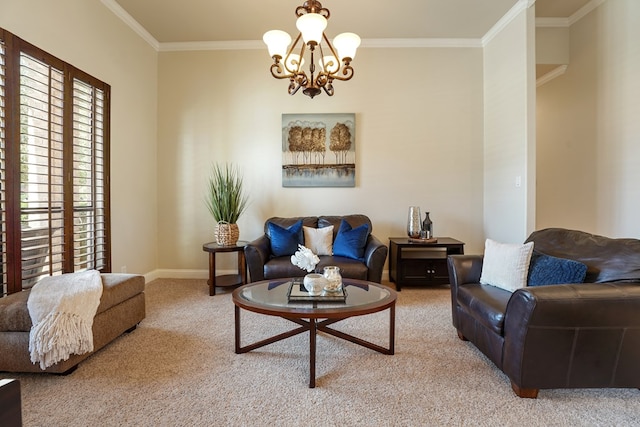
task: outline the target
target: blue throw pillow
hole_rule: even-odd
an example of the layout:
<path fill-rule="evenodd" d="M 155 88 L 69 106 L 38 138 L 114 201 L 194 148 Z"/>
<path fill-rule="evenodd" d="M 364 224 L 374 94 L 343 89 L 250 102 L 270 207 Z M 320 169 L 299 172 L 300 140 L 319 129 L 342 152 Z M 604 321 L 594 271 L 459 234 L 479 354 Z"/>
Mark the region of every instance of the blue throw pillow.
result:
<path fill-rule="evenodd" d="M 269 222 L 267 225 L 269 233 L 272 254 L 276 257 L 293 255 L 298 249 L 298 245 L 303 243 L 302 221 L 301 219 L 287 228 L 284 228 L 276 224 Z"/>
<path fill-rule="evenodd" d="M 341 256 L 364 261 L 364 252 L 369 233 L 369 228 L 368 224 L 363 224 L 353 229 L 349 223 L 343 219 L 341 223 L 333 245 L 333 256 Z"/>
<path fill-rule="evenodd" d="M 568 259 L 559 258 L 533 251 L 529 269 L 528 286 L 537 286 L 557 284 L 580 283 L 584 282 L 587 270 L 587 266 L 580 262 Z"/>

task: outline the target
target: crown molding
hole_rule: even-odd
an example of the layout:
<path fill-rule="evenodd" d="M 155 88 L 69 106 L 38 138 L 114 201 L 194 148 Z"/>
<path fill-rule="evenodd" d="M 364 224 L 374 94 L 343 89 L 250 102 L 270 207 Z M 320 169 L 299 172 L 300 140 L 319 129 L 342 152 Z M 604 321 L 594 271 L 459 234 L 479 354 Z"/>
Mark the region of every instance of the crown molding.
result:
<path fill-rule="evenodd" d="M 578 21 L 595 9 L 605 2 L 607 0 L 592 0 L 584 6 L 573 14 L 568 18 L 569 22 L 569 25 L 571 25 Z"/>
<path fill-rule="evenodd" d="M 482 43 L 481 39 L 465 38 L 417 38 L 413 39 L 407 38 L 400 38 L 398 39 L 364 39 L 361 44 L 361 47 L 366 48 L 448 48 L 452 47 L 461 48 L 482 48 Z"/>
<path fill-rule="evenodd" d="M 251 40 L 247 41 L 212 41 L 190 42 L 181 42 L 159 43 L 159 52 L 185 51 L 203 51 L 226 50 L 251 50 L 264 49 L 265 47 L 264 42 L 257 40 Z"/>
<path fill-rule="evenodd" d="M 129 14 L 114 0 L 101 0 L 102 3 L 135 32 L 152 47 L 157 51 L 160 49 L 160 43 L 141 25 Z"/>
<path fill-rule="evenodd" d="M 525 10 L 535 3 L 535 1 L 527 0 L 519 0 L 483 37 L 482 38 L 482 47 L 486 46 L 492 39 L 508 26 L 508 24 L 520 14 L 524 10 Z"/>
<path fill-rule="evenodd" d="M 568 28 L 570 25 L 569 18 L 558 18 L 544 17 L 542 18 L 536 18 L 535 21 L 536 27 L 545 28 L 549 27 L 550 28 Z"/>
<path fill-rule="evenodd" d="M 360 48 L 468 48 L 482 48 L 482 43 L 480 39 L 404 39 L 363 39 Z M 160 43 L 158 51 L 162 52 L 191 51 L 241 50 L 261 50 L 265 49 L 264 43 L 259 40 L 250 40 L 248 41 L 228 41 L 206 42 L 182 42 Z"/>
<path fill-rule="evenodd" d="M 602 4 L 608 0 L 592 0 L 567 18 L 536 18 L 536 27 L 554 27 L 567 28 L 574 24 L 587 15 Z"/>
<path fill-rule="evenodd" d="M 519 13 L 535 4 L 535 0 L 520 0 L 480 39 L 434 38 L 402 39 L 363 39 L 361 48 L 481 48 L 485 46 L 511 22 Z M 264 49 L 262 41 L 251 40 L 247 41 L 213 41 L 191 42 L 176 42 L 160 43 L 141 25 L 114 0 L 100 0 L 103 4 L 144 40 L 157 52 L 188 51 L 233 50 Z M 608 0 L 592 0 L 568 18 L 536 18 L 536 27 L 568 27 Z"/>
<path fill-rule="evenodd" d="M 566 71 L 568 67 L 568 65 L 562 65 L 545 74 L 536 80 L 536 87 L 542 86 L 543 85 L 559 76 L 563 75 Z"/>

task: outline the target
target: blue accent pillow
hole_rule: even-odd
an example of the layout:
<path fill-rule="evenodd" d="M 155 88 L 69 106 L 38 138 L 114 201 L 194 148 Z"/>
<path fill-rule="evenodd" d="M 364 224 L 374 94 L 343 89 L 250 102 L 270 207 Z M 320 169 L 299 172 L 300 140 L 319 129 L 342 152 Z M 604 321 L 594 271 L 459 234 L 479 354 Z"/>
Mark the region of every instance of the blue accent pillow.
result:
<path fill-rule="evenodd" d="M 298 245 L 303 243 L 302 221 L 301 219 L 287 228 L 284 228 L 276 224 L 269 222 L 267 225 L 269 233 L 272 254 L 276 257 L 293 255 L 298 249 Z"/>
<path fill-rule="evenodd" d="M 530 262 L 528 282 L 527 286 L 538 286 L 558 284 L 580 283 L 584 282 L 586 276 L 587 266 L 583 263 L 574 260 L 559 258 L 534 251 Z"/>
<path fill-rule="evenodd" d="M 333 245 L 333 256 L 341 256 L 358 260 L 364 261 L 364 252 L 369 234 L 369 228 L 368 224 L 363 224 L 353 229 L 349 223 L 342 218 L 340 226 Z"/>

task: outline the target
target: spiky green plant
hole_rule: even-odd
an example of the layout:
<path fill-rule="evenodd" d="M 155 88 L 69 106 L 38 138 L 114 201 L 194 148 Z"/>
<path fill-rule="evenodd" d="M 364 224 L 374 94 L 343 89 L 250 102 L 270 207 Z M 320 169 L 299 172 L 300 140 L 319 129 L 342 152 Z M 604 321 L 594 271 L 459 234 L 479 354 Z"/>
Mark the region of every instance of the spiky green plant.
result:
<path fill-rule="evenodd" d="M 237 168 L 228 164 L 220 165 L 214 163 L 208 182 L 208 191 L 205 202 L 211 214 L 216 222 L 227 222 L 231 224 L 235 224 L 240 216 L 246 209 L 248 200 L 247 196 L 243 194 L 243 180 L 241 175 Z"/>

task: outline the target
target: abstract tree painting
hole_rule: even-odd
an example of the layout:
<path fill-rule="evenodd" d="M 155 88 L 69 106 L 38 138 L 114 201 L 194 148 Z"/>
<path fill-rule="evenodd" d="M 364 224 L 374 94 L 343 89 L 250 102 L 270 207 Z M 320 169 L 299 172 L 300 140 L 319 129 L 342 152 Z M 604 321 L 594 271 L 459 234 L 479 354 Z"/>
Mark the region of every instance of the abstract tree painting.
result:
<path fill-rule="evenodd" d="M 355 187 L 355 113 L 331 113 L 327 114 L 282 114 L 282 179 L 283 187 Z"/>

